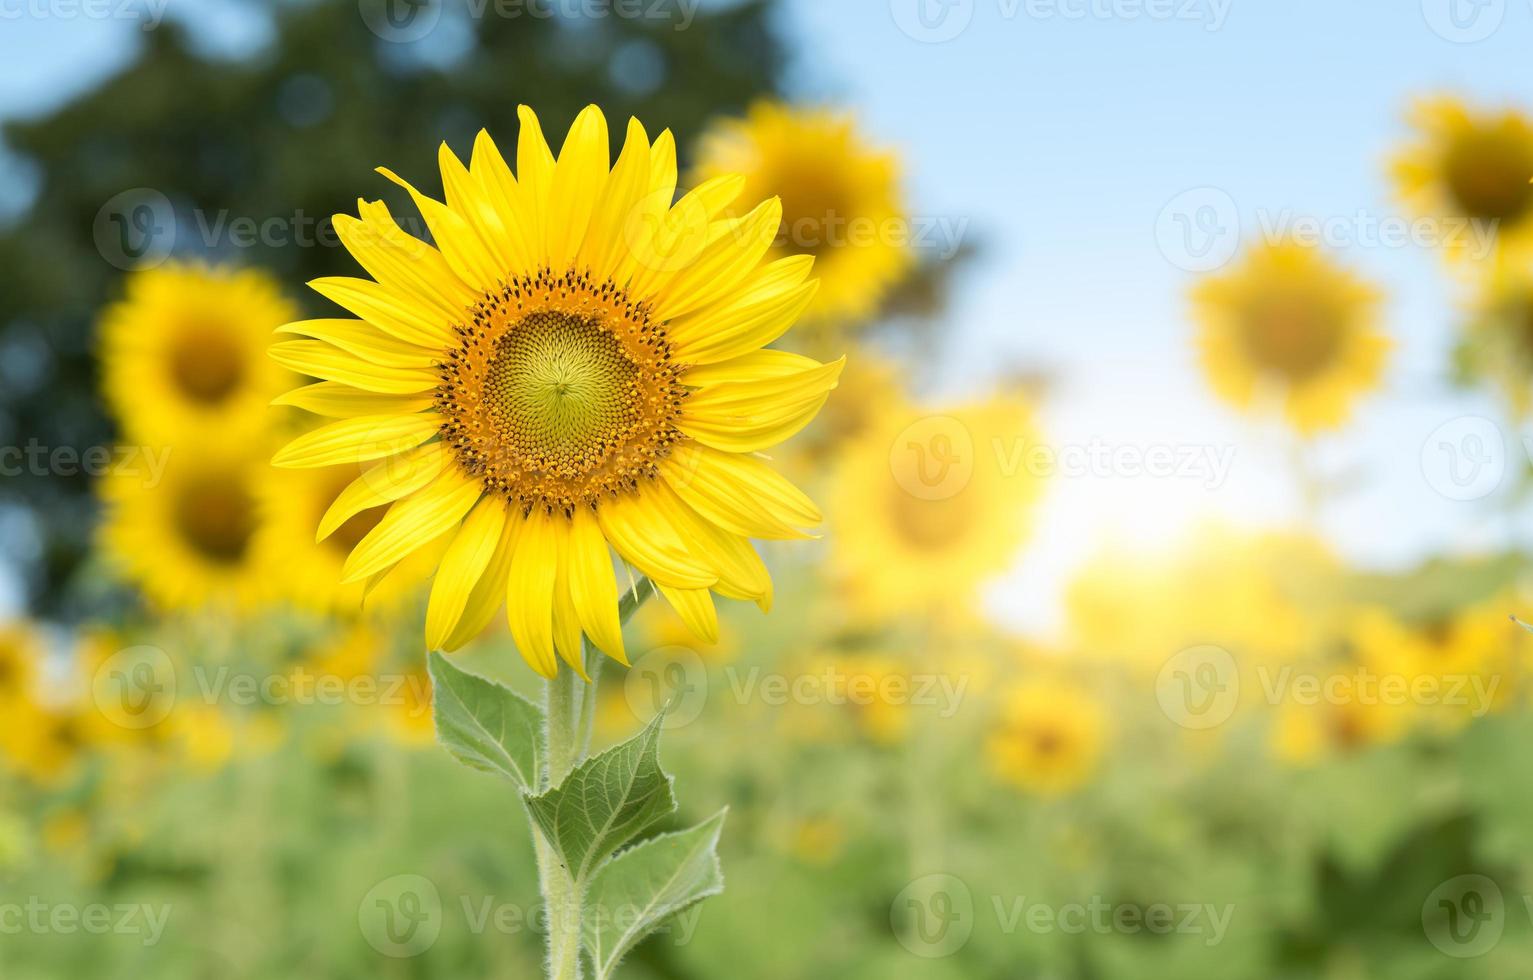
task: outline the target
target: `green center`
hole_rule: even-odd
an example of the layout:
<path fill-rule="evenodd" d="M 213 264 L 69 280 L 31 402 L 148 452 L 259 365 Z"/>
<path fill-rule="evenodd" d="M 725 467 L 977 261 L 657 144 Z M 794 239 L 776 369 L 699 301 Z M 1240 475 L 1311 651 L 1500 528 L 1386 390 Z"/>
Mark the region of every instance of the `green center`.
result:
<path fill-rule="evenodd" d="M 597 321 L 559 312 L 541 311 L 527 315 L 500 339 L 485 378 L 484 399 L 502 444 L 539 467 L 578 468 L 620 446 L 624 436 L 640 421 L 638 398 L 639 369 L 625 354 L 618 340 Z"/>

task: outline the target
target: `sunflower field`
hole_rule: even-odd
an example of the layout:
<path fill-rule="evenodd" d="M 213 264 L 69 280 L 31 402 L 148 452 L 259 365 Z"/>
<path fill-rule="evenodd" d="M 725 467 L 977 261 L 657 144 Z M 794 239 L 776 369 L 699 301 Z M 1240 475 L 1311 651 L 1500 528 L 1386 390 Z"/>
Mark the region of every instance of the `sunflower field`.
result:
<path fill-rule="evenodd" d="M 0 764 L 0 979 L 547 978 L 551 980 L 1521 978 L 1533 960 L 1533 378 L 1533 6 L 1439 0 L 1384 6 L 1185 0 L 0 0 Z"/>

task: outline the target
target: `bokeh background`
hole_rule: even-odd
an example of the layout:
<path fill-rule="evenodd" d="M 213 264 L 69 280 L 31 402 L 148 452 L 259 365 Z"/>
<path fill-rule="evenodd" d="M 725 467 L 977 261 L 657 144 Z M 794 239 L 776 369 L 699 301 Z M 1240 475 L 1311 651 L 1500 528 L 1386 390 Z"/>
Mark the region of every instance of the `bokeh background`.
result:
<path fill-rule="evenodd" d="M 363 195 L 413 217 L 408 198 L 372 170 L 384 165 L 434 192 L 437 144 L 466 155 L 481 127 L 509 147 L 525 102 L 555 141 L 584 104 L 675 132 L 685 174 L 708 173 L 731 138 L 755 149 L 729 158 L 807 223 L 782 248 L 816 253 L 830 302 L 784 345 L 849 364 L 822 417 L 775 455 L 827 511 L 825 536 L 805 547 L 764 549 L 779 591 L 772 615 L 725 603 L 720 643 L 702 645 L 665 609 L 646 609 L 634 627 L 635 669 L 606 675 L 599 739 L 621 739 L 676 694 L 664 749 L 690 823 L 730 805 L 723 855 L 729 890 L 643 947 L 624 972 L 643 977 L 1512 977 L 1533 952 L 1529 662 L 1529 447 L 1533 341 L 1533 97 L 1525 66 L 1533 3 L 1430 0 L 1390 5 L 1189 0 L 871 0 L 865 3 L 552 0 L 305 0 L 0 0 L 0 977 L 536 976 L 538 893 L 520 810 L 497 782 L 457 768 L 433 743 L 415 589 L 360 603 L 313 586 L 335 559 L 292 533 L 244 577 L 289 583 L 253 598 L 177 550 L 208 512 L 177 504 L 177 464 L 205 447 L 143 431 L 170 388 L 149 372 L 121 384 L 108 323 L 150 332 L 173 316 L 154 294 L 187 275 L 210 297 L 198 330 L 268 333 L 286 319 L 334 312 L 305 282 L 357 268 L 327 229 Z M 264 543 L 304 490 L 265 484 L 234 522 Z M 470 669 L 536 689 L 502 629 L 462 655 Z M 263 469 L 272 437 L 301 423 L 274 408 L 263 431 L 224 434 L 220 447 Z M 202 359 L 169 372 L 203 390 L 226 364 Z"/>

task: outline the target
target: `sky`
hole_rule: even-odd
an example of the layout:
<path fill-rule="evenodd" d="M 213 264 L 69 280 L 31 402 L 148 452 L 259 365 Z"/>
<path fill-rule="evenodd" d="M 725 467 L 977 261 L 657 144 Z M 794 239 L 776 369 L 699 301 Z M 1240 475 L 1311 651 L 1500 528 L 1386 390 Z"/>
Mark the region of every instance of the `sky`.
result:
<path fill-rule="evenodd" d="M 1007 371 L 1046 372 L 1052 382 L 1037 423 L 1068 472 L 1051 479 L 1029 546 L 990 594 L 996 614 L 1023 629 L 1046 632 L 1060 625 L 1060 592 L 1072 569 L 1107 546 L 1170 549 L 1205 519 L 1269 529 L 1317 526 L 1344 557 L 1366 565 L 1399 569 L 1432 554 L 1473 554 L 1528 540 L 1533 527 L 1507 504 L 1512 475 L 1526 460 L 1522 432 L 1503 419 L 1493 398 L 1450 388 L 1445 368 L 1464 298 L 1435 250 L 1380 240 L 1380 227 L 1401 217 L 1386 174 L 1389 154 L 1409 135 L 1402 118 L 1413 97 L 1450 91 L 1480 104 L 1533 106 L 1533 77 L 1526 70 L 1533 0 L 1402 0 L 1367 3 L 1302 0 L 784 0 L 783 27 L 792 40 L 794 95 L 851 108 L 872 140 L 900 153 L 916 226 L 958 231 L 982 250 L 958 280 L 954 303 L 934 329 L 942 339 L 933 399 L 981 395 Z M 1363 401 L 1351 425 L 1311 447 L 1309 469 L 1335 490 L 1311 513 L 1294 475 L 1292 442 L 1280 427 L 1241 418 L 1211 395 L 1195 359 L 1187 296 L 1204 263 L 1216 262 L 1261 230 L 1302 217 L 1325 223 L 1338 259 L 1384 289 L 1384 326 L 1395 342 L 1384 390 Z M 0 118 L 41 111 L 105 76 L 132 57 L 143 21 L 64 15 L 66 0 L 0 0 Z M 210 51 L 233 51 L 261 34 L 238 0 L 171 0 L 170 13 L 198 23 Z M 1176 461 L 1169 476 L 1133 473 L 1153 452 Z"/>

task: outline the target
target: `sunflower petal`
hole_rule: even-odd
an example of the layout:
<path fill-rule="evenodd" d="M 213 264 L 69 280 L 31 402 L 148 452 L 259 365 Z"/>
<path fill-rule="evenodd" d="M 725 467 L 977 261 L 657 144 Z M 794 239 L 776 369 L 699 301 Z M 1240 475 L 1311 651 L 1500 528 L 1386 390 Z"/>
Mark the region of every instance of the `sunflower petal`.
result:
<path fill-rule="evenodd" d="M 457 625 L 450 636 L 444 641 L 442 649 L 449 652 L 458 650 L 483 632 L 506 601 L 511 561 L 514 554 L 516 539 L 523 522 L 520 512 L 508 511 L 505 523 L 490 562 L 471 591 Z"/>
<path fill-rule="evenodd" d="M 571 595 L 581 627 L 598 648 L 624 665 L 628 665 L 617 607 L 617 587 L 608 545 L 594 512 L 584 506 L 574 510 L 569 539 L 569 581 Z"/>
<path fill-rule="evenodd" d="M 418 492 L 393 504 L 380 522 L 361 540 L 348 558 L 343 569 L 343 582 L 357 581 L 388 567 L 451 529 L 459 523 L 482 495 L 480 482 L 456 467 L 449 467 Z"/>
<path fill-rule="evenodd" d="M 453 347 L 452 321 L 441 319 L 436 311 L 419 300 L 370 280 L 347 277 L 327 277 L 310 281 L 309 286 L 328 299 L 403 341 L 432 349 Z"/>
<path fill-rule="evenodd" d="M 373 364 L 397 368 L 431 368 L 441 360 L 441 351 L 425 348 L 399 340 L 381 331 L 365 321 L 350 319 L 317 319 L 289 323 L 277 328 L 275 333 L 299 335 L 326 342 Z"/>
<path fill-rule="evenodd" d="M 489 565 L 499 544 L 506 520 L 507 510 L 504 499 L 484 497 L 477 503 L 464 521 L 447 549 L 437 570 L 430 595 L 425 626 L 428 649 L 441 649 L 458 625 L 473 590 Z"/>
<path fill-rule="evenodd" d="M 609 139 L 606 121 L 598 106 L 590 105 L 581 111 L 570 128 L 555 167 L 548 209 L 548 253 L 550 266 L 556 270 L 571 267 L 587 233 L 593 210 L 609 175 Z"/>
<path fill-rule="evenodd" d="M 294 407 L 317 415 L 334 418 L 347 418 L 366 415 L 405 415 L 417 413 L 431 407 L 433 400 L 431 393 L 418 393 L 402 395 L 371 392 L 334 382 L 325 381 L 308 385 L 286 393 L 273 400 L 272 405 Z"/>
<path fill-rule="evenodd" d="M 546 678 L 555 678 L 558 669 L 553 634 L 553 594 L 556 581 L 558 555 L 553 518 L 540 509 L 534 509 L 522 526 L 511 563 L 506 600 L 509 624 L 513 639 L 523 657 L 533 669 Z"/>
<path fill-rule="evenodd" d="M 320 520 L 316 540 L 321 542 L 347 521 L 362 511 L 398 500 L 419 490 L 438 476 L 450 459 L 441 443 L 434 443 L 385 459 L 370 467 L 341 491 Z"/>
<path fill-rule="evenodd" d="M 658 585 L 658 589 L 672 606 L 692 633 L 709 644 L 716 644 L 718 640 L 718 619 L 711 593 L 706 589 L 676 589 L 663 585 Z"/>
<path fill-rule="evenodd" d="M 625 560 L 656 581 L 684 588 L 708 588 L 717 581 L 717 575 L 701 560 L 687 553 L 685 544 L 647 504 L 641 493 L 621 495 L 603 500 L 596 511 L 602 533 Z"/>
<path fill-rule="evenodd" d="M 697 309 L 728 295 L 758 267 L 777 234 L 781 222 L 782 206 L 780 200 L 773 198 L 764 202 L 746 216 L 736 220 L 719 222 L 711 233 L 712 239 L 689 266 L 675 275 L 666 285 L 656 304 L 653 316 L 659 320 L 669 320 Z"/>
<path fill-rule="evenodd" d="M 750 538 L 795 538 L 808 536 L 798 529 L 817 525 L 823 520 L 819 511 L 807 497 L 777 472 L 753 457 L 728 453 L 689 443 L 677 446 L 669 457 L 660 464 L 660 472 L 672 489 L 699 514 L 726 530 Z"/>
<path fill-rule="evenodd" d="M 357 463 L 399 454 L 425 443 L 439 431 L 442 420 L 434 412 L 408 415 L 376 415 L 351 418 L 324 425 L 293 440 L 277 453 L 272 462 L 278 467 L 311 468 L 347 463 Z"/>

